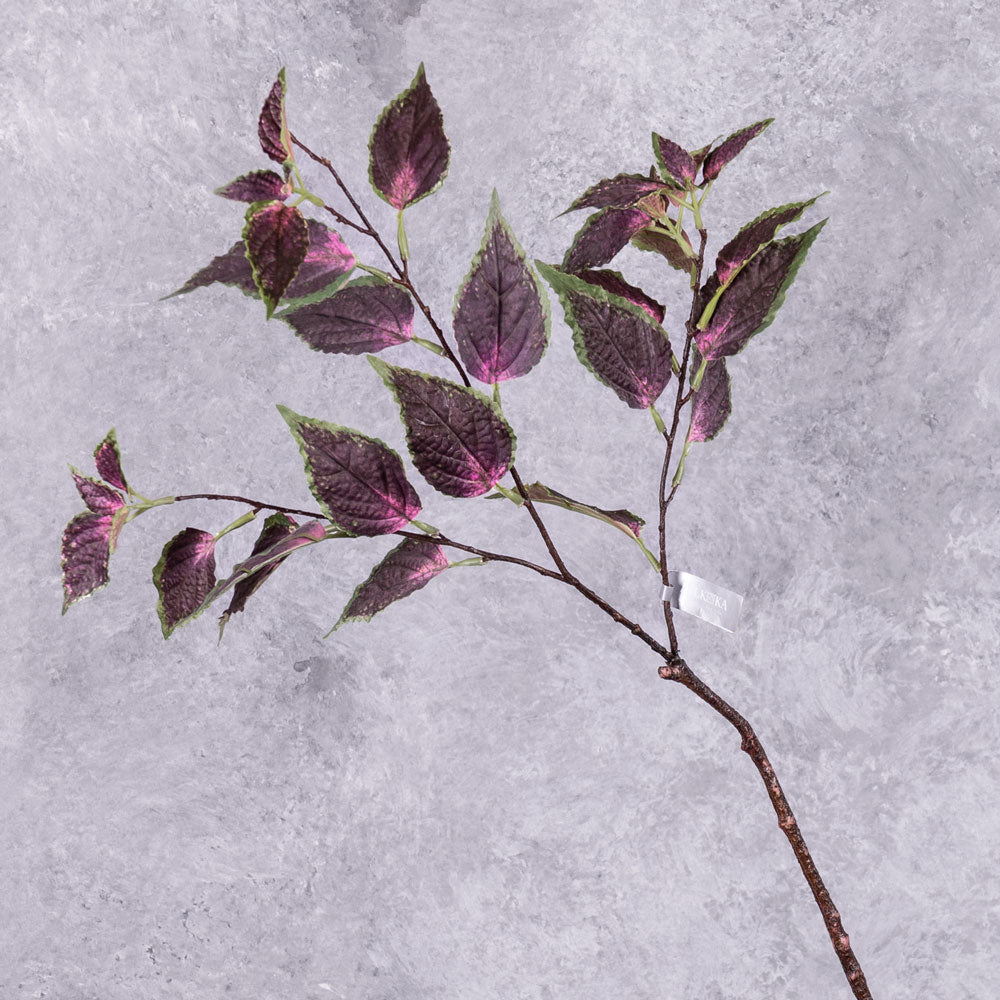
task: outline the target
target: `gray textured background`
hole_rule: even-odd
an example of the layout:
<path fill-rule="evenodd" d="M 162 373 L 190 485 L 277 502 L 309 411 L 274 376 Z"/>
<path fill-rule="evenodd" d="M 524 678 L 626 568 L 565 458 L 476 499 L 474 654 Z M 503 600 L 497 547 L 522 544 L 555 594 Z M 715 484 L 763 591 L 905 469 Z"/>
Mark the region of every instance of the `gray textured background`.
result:
<path fill-rule="evenodd" d="M 225 504 L 181 505 L 149 513 L 125 532 L 107 589 L 60 619 L 59 531 L 80 506 L 64 463 L 83 465 L 109 426 L 117 426 L 129 479 L 146 494 L 230 490 L 294 505 L 310 503 L 297 451 L 273 404 L 359 427 L 402 447 L 402 432 L 380 384 L 363 360 L 316 355 L 232 289 L 157 302 L 238 234 L 242 209 L 209 193 L 234 175 L 267 165 L 255 138 L 256 114 L 279 66 L 288 65 L 291 127 L 332 158 L 391 233 L 391 214 L 366 188 L 367 135 L 377 113 L 424 61 L 454 148 L 444 189 L 408 213 L 416 279 L 435 311 L 446 317 L 497 185 L 506 215 L 531 256 L 558 260 L 580 219 L 552 217 L 596 178 L 648 167 L 651 128 L 692 147 L 769 114 L 778 120 L 723 176 L 708 201 L 711 247 L 765 207 L 831 190 L 819 207 L 830 219 L 776 322 L 733 363 L 734 415 L 717 443 L 696 449 L 671 519 L 672 562 L 747 595 L 743 624 L 734 638 L 690 618 L 679 623 L 686 658 L 750 717 L 767 745 L 878 999 L 995 997 L 998 895 L 997 478 L 1000 343 L 996 335 L 998 15 L 990 3 L 505 3 L 238 3 L 222 0 L 124 4 L 5 4 L 2 229 L 4 536 L 7 540 L 0 731 L 0 996 L 64 1000 L 248 997 L 363 1000 L 848 997 L 848 988 L 759 780 L 729 727 L 686 692 L 657 680 L 655 657 L 574 594 L 511 566 L 454 570 L 377 620 L 319 640 L 387 541 L 319 545 L 279 572 L 218 645 L 208 617 L 162 641 L 149 573 L 165 540 L 188 523 L 216 531 L 240 511 Z M 659 447 L 647 415 L 628 410 L 576 363 L 559 311 L 543 365 L 504 393 L 524 477 L 653 519 Z M 547 520 L 575 570 L 651 628 L 661 628 L 650 567 L 615 531 L 551 510 Z M 545 558 L 525 519 L 507 504 L 446 500 L 416 479 L 430 520 L 455 536 Z M 620 263 L 666 302 L 672 332 L 686 309 L 683 281 L 630 254 Z M 390 361 L 435 366 L 419 348 L 402 348 Z M 227 567 L 250 541 L 238 536 L 219 556 Z M 334 198 L 325 176 L 307 166 L 317 191 Z"/>

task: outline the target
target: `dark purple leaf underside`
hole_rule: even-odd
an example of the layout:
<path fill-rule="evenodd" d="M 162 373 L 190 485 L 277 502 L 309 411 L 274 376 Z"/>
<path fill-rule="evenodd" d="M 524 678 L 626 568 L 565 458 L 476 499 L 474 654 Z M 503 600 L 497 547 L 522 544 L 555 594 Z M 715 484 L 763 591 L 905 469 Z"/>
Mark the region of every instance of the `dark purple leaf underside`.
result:
<path fill-rule="evenodd" d="M 425 78 L 422 62 L 411 85 L 389 104 L 379 115 L 369 141 L 370 161 L 369 175 L 373 187 L 380 196 L 395 208 L 402 209 L 431 193 L 442 184 L 448 169 L 450 146 L 444 131 L 441 111 Z"/>
<path fill-rule="evenodd" d="M 650 223 L 650 217 L 638 208 L 619 209 L 608 208 L 591 215 L 575 236 L 562 264 L 562 270 L 569 273 L 589 268 L 598 268 L 609 262 L 629 241 L 634 235 Z"/>
<path fill-rule="evenodd" d="M 267 308 L 267 318 L 271 316 L 277 304 L 296 275 L 306 255 L 309 244 L 309 231 L 305 220 L 298 208 L 275 202 L 259 207 L 252 205 L 248 210 L 243 236 L 246 246 L 246 254 L 252 268 L 255 283 Z"/>
<path fill-rule="evenodd" d="M 413 333 L 414 304 L 410 296 L 405 289 L 373 276 L 367 276 L 351 282 L 333 295 L 318 302 L 283 313 L 280 318 L 291 326 L 299 337 L 312 349 L 328 353 L 357 354 L 376 351 L 411 340 Z"/>
<path fill-rule="evenodd" d="M 260 201 L 284 200 L 290 195 L 290 188 L 276 172 L 269 170 L 259 170 L 243 175 L 215 190 L 215 193 L 227 199 L 249 203 Z"/>
<path fill-rule="evenodd" d="M 415 466 L 433 487 L 446 495 L 458 497 L 475 497 L 487 492 L 504 476 L 511 464 L 516 441 L 512 430 L 497 408 L 479 392 L 435 376 L 389 365 L 377 358 L 369 357 L 370 362 L 394 394 L 400 408 L 408 445 Z"/>
<path fill-rule="evenodd" d="M 461 358 L 469 373 L 481 382 L 492 384 L 524 375 L 539 362 L 548 343 L 549 316 L 542 290 L 526 262 L 524 253 L 501 215 L 497 196 L 494 190 L 483 242 L 456 297 L 453 327 Z"/>
<path fill-rule="evenodd" d="M 721 430 L 731 413 L 730 379 L 724 357 L 707 363 L 699 389 L 693 396 L 691 422 L 688 439 L 695 442 L 706 442 L 712 440 Z M 693 346 L 690 361 L 691 372 L 697 371 L 701 364 L 701 356 Z"/>
<path fill-rule="evenodd" d="M 638 538 L 645 523 L 644 519 L 625 509 L 611 510 L 604 509 L 575 500 L 539 482 L 526 485 L 525 490 L 532 501 L 549 503 L 587 514 L 614 525 L 627 534 Z"/>
<path fill-rule="evenodd" d="M 263 106 L 258 123 L 258 134 L 262 149 L 267 156 L 276 162 L 282 164 L 294 157 L 288 134 L 284 103 L 286 93 L 285 70 L 282 68 Z"/>
<path fill-rule="evenodd" d="M 191 527 L 187 527 L 167 542 L 153 573 L 153 579 L 159 595 L 158 611 L 165 639 L 181 624 L 193 617 L 199 610 L 215 582 L 214 534 Z"/>
<path fill-rule="evenodd" d="M 773 319 L 809 248 L 827 220 L 824 220 L 804 233 L 768 244 L 747 263 L 720 297 L 707 327 L 696 335 L 697 345 L 703 356 L 711 360 L 738 353 L 754 335 L 764 329 Z"/>
<path fill-rule="evenodd" d="M 693 181 L 697 171 L 697 164 L 688 151 L 670 140 L 653 132 L 653 146 L 656 159 L 665 179 L 675 180 L 682 188 L 688 180 Z"/>
<path fill-rule="evenodd" d="M 602 209 L 607 208 L 627 208 L 643 197 L 653 192 L 660 191 L 664 188 L 662 181 L 654 177 L 647 177 L 637 174 L 623 174 L 610 178 L 601 180 L 589 188 L 561 214 L 584 208 Z"/>
<path fill-rule="evenodd" d="M 759 248 L 773 239 L 778 229 L 798 219 L 817 199 L 814 198 L 800 203 L 793 203 L 770 209 L 746 225 L 720 250 L 716 260 L 716 272 L 719 282 L 723 285 L 727 284 L 739 267 L 753 256 Z"/>
<path fill-rule="evenodd" d="M 774 121 L 773 117 L 753 124 L 735 132 L 729 136 L 718 146 L 710 151 L 704 160 L 702 174 L 704 180 L 708 181 L 714 179 L 725 165 L 735 158 L 751 140 L 760 134 Z"/>
<path fill-rule="evenodd" d="M 79 493 L 87 506 L 91 511 L 103 514 L 112 514 L 117 510 L 123 507 L 125 503 L 124 497 L 117 491 L 104 484 L 82 475 L 75 469 L 70 470 Z"/>
<path fill-rule="evenodd" d="M 448 567 L 449 563 L 441 547 L 429 540 L 407 538 L 399 545 L 390 551 L 375 568 L 367 580 L 358 586 L 333 630 L 350 621 L 361 620 L 370 621 L 373 616 L 395 602 L 415 592 Z"/>
<path fill-rule="evenodd" d="M 64 614 L 70 606 L 108 583 L 108 567 L 113 516 L 109 513 L 85 512 L 77 515 L 68 523 L 62 535 L 61 552 L 64 598 L 62 611 Z"/>
<path fill-rule="evenodd" d="M 589 283 L 602 288 L 612 294 L 631 302 L 644 310 L 657 322 L 662 324 L 665 316 L 665 307 L 649 296 L 643 291 L 627 282 L 620 273 L 612 270 L 585 270 L 577 273 L 578 277 Z"/>
<path fill-rule="evenodd" d="M 121 457 L 114 428 L 108 432 L 105 438 L 97 447 L 94 452 L 95 465 L 98 473 L 104 481 L 120 489 L 128 491 L 128 487 L 122 470 Z"/>
<path fill-rule="evenodd" d="M 279 410 L 299 443 L 310 487 L 325 512 L 339 528 L 354 535 L 369 536 L 393 533 L 412 521 L 422 509 L 418 495 L 406 478 L 401 458 L 383 442 L 352 430 L 302 416 L 280 405 Z"/>
<path fill-rule="evenodd" d="M 658 253 L 674 268 L 689 273 L 695 258 L 688 256 L 678 242 L 667 233 L 651 229 L 642 229 L 631 238 L 631 244 L 640 250 Z M 682 230 L 682 235 L 691 247 L 686 233 Z"/>
<path fill-rule="evenodd" d="M 629 302 L 539 262 L 538 267 L 560 297 L 567 323 L 573 331 L 574 346 L 579 359 L 602 382 L 633 409 L 648 408 L 660 395 L 670 379 L 672 352 L 665 331 L 647 312 Z"/>

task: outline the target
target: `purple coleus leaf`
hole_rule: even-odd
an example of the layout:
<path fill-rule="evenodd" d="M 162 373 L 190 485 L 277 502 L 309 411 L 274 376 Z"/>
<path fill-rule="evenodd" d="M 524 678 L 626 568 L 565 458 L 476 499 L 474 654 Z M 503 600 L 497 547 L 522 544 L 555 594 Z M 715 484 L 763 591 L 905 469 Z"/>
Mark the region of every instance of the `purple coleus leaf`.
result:
<path fill-rule="evenodd" d="M 61 556 L 64 598 L 62 609 L 63 615 L 71 605 L 108 584 L 108 571 L 114 515 L 110 513 L 85 512 L 77 515 L 68 523 L 62 535 Z"/>
<path fill-rule="evenodd" d="M 266 306 L 266 318 L 270 319 L 277 304 L 296 275 L 306 256 L 309 244 L 309 233 L 306 221 L 297 207 L 287 206 L 279 202 L 252 204 L 246 214 L 246 222 L 243 233 L 247 258 L 251 265 L 254 281 Z"/>
<path fill-rule="evenodd" d="M 650 224 L 650 216 L 639 208 L 608 208 L 591 215 L 575 235 L 562 263 L 562 271 L 570 273 L 589 268 L 598 268 L 609 262 L 629 241 L 635 234 Z"/>
<path fill-rule="evenodd" d="M 414 464 L 430 485 L 446 495 L 458 497 L 475 497 L 487 492 L 504 476 L 512 463 L 516 440 L 515 435 L 498 407 L 481 392 L 436 376 L 390 365 L 369 355 L 369 361 L 392 391 L 400 407 L 408 445 Z"/>
<path fill-rule="evenodd" d="M 688 181 L 693 181 L 697 172 L 697 163 L 688 151 L 675 143 L 653 132 L 652 137 L 653 150 L 662 176 L 667 181 L 673 181 L 681 187 L 685 186 Z"/>
<path fill-rule="evenodd" d="M 93 455 L 97 472 L 104 481 L 120 489 L 130 492 L 122 470 L 121 457 L 114 428 L 112 428 L 101 443 L 96 448 Z"/>
<path fill-rule="evenodd" d="M 282 68 L 264 103 L 258 122 L 258 134 L 261 146 L 265 154 L 274 161 L 286 166 L 286 176 L 294 157 L 293 148 L 289 135 L 285 111 L 285 100 L 286 92 L 285 69 Z"/>
<path fill-rule="evenodd" d="M 626 208 L 635 204 L 638 200 L 651 193 L 663 191 L 665 186 L 661 180 L 655 177 L 646 177 L 642 175 L 621 173 L 612 178 L 603 179 L 590 187 L 579 197 L 561 215 L 583 208 Z"/>
<path fill-rule="evenodd" d="M 731 134 L 707 154 L 704 160 L 702 168 L 703 181 L 707 182 L 717 177 L 722 168 L 739 154 L 751 140 L 762 133 L 775 119 L 769 118 L 750 125 Z"/>
<path fill-rule="evenodd" d="M 430 580 L 448 568 L 449 562 L 440 546 L 428 539 L 416 539 L 406 538 L 401 544 L 392 549 L 374 569 L 368 579 L 358 586 L 331 632 L 351 621 L 370 621 L 375 614 L 426 585 Z"/>
<path fill-rule="evenodd" d="M 612 525 L 633 539 L 637 539 L 645 523 L 644 519 L 625 509 L 611 510 L 604 509 L 575 500 L 539 482 L 525 485 L 525 491 L 532 502 L 542 502 L 587 515 Z"/>
<path fill-rule="evenodd" d="M 657 322 L 662 324 L 665 316 L 665 307 L 649 296 L 639 288 L 628 283 L 619 272 L 611 270 L 582 270 L 576 276 L 591 284 L 602 288 L 613 295 L 626 299 L 644 310 Z"/>
<path fill-rule="evenodd" d="M 746 225 L 720 250 L 716 260 L 715 272 L 721 285 L 727 285 L 742 265 L 747 261 L 763 246 L 773 239 L 778 229 L 798 219 L 806 209 L 815 203 L 821 195 L 799 203 L 792 203 L 770 209 Z"/>
<path fill-rule="evenodd" d="M 79 493 L 87 506 L 91 511 L 103 514 L 113 514 L 125 505 L 125 498 L 117 491 L 104 484 L 84 475 L 74 467 L 70 466 L 70 470 Z"/>
<path fill-rule="evenodd" d="M 672 353 L 667 334 L 659 323 L 638 305 L 536 260 L 536 266 L 558 295 L 563 306 L 566 320 L 572 331 L 577 356 L 599 381 L 610 387 L 630 408 L 643 409 L 652 405 L 668 383 L 672 372 Z"/>
<path fill-rule="evenodd" d="M 498 196 L 494 189 L 482 243 L 456 296 L 453 328 L 461 358 L 470 374 L 481 382 L 492 384 L 524 375 L 537 364 L 546 349 L 550 327 L 548 300 L 543 287 L 526 261 L 524 252 L 501 214 Z"/>
<path fill-rule="evenodd" d="M 631 239 L 631 245 L 640 250 L 658 253 L 674 268 L 689 273 L 697 257 L 691 246 L 689 238 L 685 231 L 681 230 L 683 245 L 667 232 L 652 228 L 641 229 Z"/>
<path fill-rule="evenodd" d="M 746 264 L 720 296 L 707 326 L 696 333 L 696 343 L 703 357 L 711 360 L 739 353 L 752 337 L 771 323 L 810 247 L 827 220 L 824 220 L 803 233 L 767 244 Z"/>
<path fill-rule="evenodd" d="M 450 146 L 444 131 L 442 113 L 425 78 L 424 66 L 422 62 L 410 86 L 385 107 L 377 119 L 369 141 L 370 160 L 369 179 L 376 193 L 396 209 L 401 210 L 432 193 L 443 183 L 449 164 Z"/>
<path fill-rule="evenodd" d="M 278 409 L 288 424 L 300 447 L 310 488 L 325 513 L 336 526 L 353 535 L 370 536 L 393 533 L 412 521 L 421 510 L 419 497 L 407 479 L 399 455 L 384 443 L 352 429 L 305 417 L 279 404 Z"/>
<path fill-rule="evenodd" d="M 227 199 L 249 203 L 261 201 L 279 200 L 284 201 L 291 194 L 291 187 L 276 172 L 269 170 L 257 170 L 241 176 L 213 192 Z"/>
<path fill-rule="evenodd" d="M 695 164 L 696 169 L 700 168 L 705 158 L 709 152 L 712 144 L 710 143 L 697 150 L 690 151 L 690 154 Z"/>
<path fill-rule="evenodd" d="M 409 341 L 413 336 L 414 303 L 406 289 L 375 276 L 365 276 L 351 282 L 331 296 L 315 303 L 286 310 L 279 315 L 311 349 L 328 353 L 358 354 L 377 351 Z"/>
<path fill-rule="evenodd" d="M 192 527 L 187 527 L 167 542 L 153 572 L 153 580 L 159 596 L 157 608 L 164 638 L 168 638 L 176 628 L 197 616 L 202 609 L 203 602 L 215 583 L 215 535 Z"/>
<path fill-rule="evenodd" d="M 731 403 L 730 380 L 724 357 L 707 363 L 699 388 L 694 394 L 692 401 L 691 423 L 687 438 L 691 442 L 706 442 L 712 440 L 721 430 L 731 414 Z M 702 359 L 697 347 L 693 345 L 689 363 L 691 372 L 696 372 L 701 367 Z"/>

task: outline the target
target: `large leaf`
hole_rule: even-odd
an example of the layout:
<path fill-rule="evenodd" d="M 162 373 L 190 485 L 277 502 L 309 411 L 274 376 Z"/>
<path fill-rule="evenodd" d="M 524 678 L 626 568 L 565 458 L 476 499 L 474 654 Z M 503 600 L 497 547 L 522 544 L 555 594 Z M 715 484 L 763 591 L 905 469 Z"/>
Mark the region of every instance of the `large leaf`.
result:
<path fill-rule="evenodd" d="M 661 174 L 665 180 L 677 183 L 680 187 L 684 187 L 688 181 L 693 181 L 697 171 L 697 165 L 691 154 L 685 149 L 672 141 L 661 136 L 654 132 L 652 138 L 654 152 Z"/>
<path fill-rule="evenodd" d="M 249 203 L 260 201 L 280 200 L 284 201 L 291 194 L 291 186 L 284 181 L 281 176 L 271 170 L 257 170 L 241 176 L 214 191 L 223 198 Z"/>
<path fill-rule="evenodd" d="M 301 339 L 312 349 L 328 353 L 357 354 L 376 351 L 409 341 L 413 336 L 414 305 L 409 293 L 402 287 L 375 276 L 365 276 L 351 282 L 333 295 L 315 303 L 283 312 L 278 317 L 290 325 Z"/>
<path fill-rule="evenodd" d="M 798 219 L 807 208 L 813 204 L 821 195 L 806 201 L 788 204 L 770 209 L 740 229 L 738 233 L 720 250 L 716 260 L 716 274 L 721 285 L 728 284 L 742 265 L 748 260 L 763 246 L 773 239 L 778 229 Z"/>
<path fill-rule="evenodd" d="M 108 567 L 113 517 L 111 513 L 85 512 L 77 515 L 69 522 L 63 532 L 61 544 L 61 557 L 64 598 L 62 609 L 63 615 L 71 605 L 108 584 Z"/>
<path fill-rule="evenodd" d="M 475 497 L 487 492 L 504 476 L 512 463 L 516 440 L 513 432 L 499 408 L 481 392 L 432 375 L 390 365 L 369 355 L 369 361 L 392 391 L 399 405 L 409 448 L 415 466 L 433 487 L 446 495 L 458 497 Z"/>
<path fill-rule="evenodd" d="M 664 190 L 665 186 L 661 180 L 638 174 L 621 173 L 612 178 L 603 179 L 590 187 L 560 215 L 583 208 L 627 208 L 648 194 Z"/>
<path fill-rule="evenodd" d="M 577 273 L 577 277 L 604 289 L 612 294 L 625 299 L 640 307 L 659 323 L 663 322 L 665 314 L 665 307 L 649 296 L 641 289 L 627 282 L 619 271 L 607 270 L 584 270 Z"/>
<path fill-rule="evenodd" d="M 450 146 L 444 131 L 441 111 L 426 80 L 422 62 L 411 84 L 382 111 L 375 124 L 369 142 L 370 159 L 369 176 L 374 190 L 392 206 L 401 210 L 433 192 L 443 183 L 449 164 Z"/>
<path fill-rule="evenodd" d="M 243 237 L 246 247 L 246 256 L 251 265 L 254 281 L 266 306 L 266 318 L 270 318 L 279 301 L 296 275 L 306 256 L 309 244 L 309 231 L 305 220 L 298 208 L 278 202 L 253 203 L 247 211 Z"/>
<path fill-rule="evenodd" d="M 722 168 L 739 154 L 751 140 L 762 133 L 775 119 L 770 118 L 755 123 L 731 134 L 721 144 L 710 151 L 705 158 L 702 170 L 703 181 L 709 181 L 717 177 Z"/>
<path fill-rule="evenodd" d="M 698 258 L 692 247 L 686 231 L 681 230 L 683 244 L 668 233 L 659 229 L 647 228 L 641 230 L 631 238 L 631 244 L 640 250 L 658 253 L 675 269 L 687 272 L 691 272 L 691 266 Z"/>
<path fill-rule="evenodd" d="M 650 216 L 639 208 L 606 208 L 588 217 L 582 228 L 576 233 L 562 263 L 562 270 L 568 273 L 590 268 L 598 268 L 609 262 L 629 241 L 635 234 L 650 224 Z"/>
<path fill-rule="evenodd" d="M 771 323 L 810 247 L 827 220 L 824 220 L 803 233 L 768 244 L 745 265 L 721 295 L 706 327 L 696 334 L 697 345 L 704 358 L 711 360 L 738 353 L 752 337 Z"/>
<path fill-rule="evenodd" d="M 482 382 L 491 384 L 525 375 L 541 358 L 547 345 L 550 326 L 550 313 L 544 289 L 528 264 L 523 250 L 501 214 L 498 196 L 494 189 L 482 243 L 456 296 L 453 327 L 461 358 L 470 374 Z"/>
<path fill-rule="evenodd" d="M 331 632 L 351 621 L 370 621 L 375 614 L 426 585 L 432 578 L 448 568 L 449 563 L 441 547 L 429 539 L 416 539 L 406 538 L 401 544 L 392 549 L 374 569 L 368 579 L 358 586 Z"/>
<path fill-rule="evenodd" d="M 708 362 L 699 388 L 693 396 L 690 428 L 688 434 L 688 440 L 695 442 L 706 442 L 711 440 L 720 432 L 731 413 L 730 379 L 724 357 Z M 690 360 L 691 371 L 698 371 L 702 360 L 697 348 L 693 345 Z"/>
<path fill-rule="evenodd" d="M 353 535 L 370 536 L 393 533 L 412 521 L 421 510 L 419 497 L 407 479 L 399 455 L 380 440 L 366 436 L 355 430 L 300 415 L 279 404 L 278 409 L 288 424 L 300 447 L 310 488 L 325 513 L 336 526 Z"/>
<path fill-rule="evenodd" d="M 104 481 L 120 489 L 129 491 L 122 469 L 121 457 L 114 428 L 112 428 L 101 443 L 96 447 L 93 455 L 98 473 Z"/>
<path fill-rule="evenodd" d="M 536 266 L 558 295 L 563 306 L 566 320 L 573 333 L 574 346 L 579 359 L 601 382 L 608 386 L 630 407 L 638 409 L 648 408 L 661 394 L 671 376 L 672 353 L 667 335 L 660 324 L 638 305 L 536 260 Z"/>
<path fill-rule="evenodd" d="M 103 514 L 112 514 L 124 506 L 125 502 L 124 497 L 117 491 L 104 484 L 83 475 L 71 465 L 70 470 L 79 493 L 87 506 L 91 511 Z"/>
<path fill-rule="evenodd" d="M 264 103 L 258 122 L 258 134 L 262 149 L 267 156 L 276 162 L 289 165 L 294 158 L 293 150 L 288 131 L 285 110 L 286 85 L 284 68 L 282 68 Z"/>
<path fill-rule="evenodd" d="M 200 612 L 205 598 L 215 583 L 215 535 L 188 526 L 167 542 L 153 572 L 153 580 L 159 596 L 157 608 L 164 638 L 168 638 L 176 628 L 197 616 Z"/>

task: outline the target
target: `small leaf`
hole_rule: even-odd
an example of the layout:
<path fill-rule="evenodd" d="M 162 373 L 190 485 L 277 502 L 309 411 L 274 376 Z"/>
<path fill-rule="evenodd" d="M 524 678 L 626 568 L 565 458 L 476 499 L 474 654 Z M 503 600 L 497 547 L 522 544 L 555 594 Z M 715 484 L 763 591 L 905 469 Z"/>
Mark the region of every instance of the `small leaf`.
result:
<path fill-rule="evenodd" d="M 444 131 L 442 113 L 426 80 L 422 62 L 411 84 L 380 113 L 369 140 L 370 161 L 369 178 L 376 193 L 396 209 L 401 210 L 435 191 L 443 183 L 449 164 L 450 146 Z"/>
<path fill-rule="evenodd" d="M 305 258 L 309 244 L 309 231 L 305 220 L 298 208 L 271 201 L 261 206 L 259 202 L 251 205 L 246 214 L 246 224 L 242 235 L 246 245 L 246 256 L 251 265 L 254 281 L 266 306 L 266 318 L 270 318 L 277 304 L 296 275 Z"/>
<path fill-rule="evenodd" d="M 108 583 L 108 566 L 113 515 L 109 513 L 85 512 L 77 515 L 68 523 L 62 535 L 61 556 L 64 597 L 62 613 L 66 612 L 71 605 L 88 596 Z"/>
<path fill-rule="evenodd" d="M 683 245 L 673 238 L 670 234 L 658 229 L 647 228 L 641 230 L 631 238 L 631 244 L 640 250 L 658 253 L 666 260 L 671 267 L 689 274 L 692 264 L 697 257 L 692 248 L 687 233 L 682 230 L 682 236 L 685 242 Z"/>
<path fill-rule="evenodd" d="M 272 170 L 259 170 L 242 175 L 213 192 L 224 198 L 249 203 L 260 201 L 279 200 L 285 201 L 291 192 L 290 186 L 286 184 L 282 177 Z"/>
<path fill-rule="evenodd" d="M 646 177 L 642 175 L 621 173 L 612 178 L 602 180 L 591 186 L 560 215 L 583 208 L 628 208 L 644 196 L 664 189 L 664 183 L 656 177 Z"/>
<path fill-rule="evenodd" d="M 215 582 L 214 534 L 188 526 L 166 543 L 153 573 L 153 580 L 159 596 L 157 608 L 164 638 L 168 638 L 176 628 L 197 616 L 201 612 L 203 602 Z"/>
<path fill-rule="evenodd" d="M 768 210 L 746 225 L 720 250 L 716 260 L 716 274 L 721 285 L 727 285 L 740 267 L 755 254 L 757 250 L 772 240 L 778 229 L 797 220 L 821 195 L 799 203 L 791 203 Z"/>
<path fill-rule="evenodd" d="M 705 158 L 709 152 L 712 144 L 711 143 L 696 150 L 690 151 L 690 154 L 695 164 L 696 168 L 700 168 Z"/>
<path fill-rule="evenodd" d="M 79 493 L 87 506 L 91 511 L 103 514 L 112 514 L 125 505 L 125 499 L 119 492 L 89 477 L 83 476 L 78 470 L 71 466 L 70 470 Z"/>
<path fill-rule="evenodd" d="M 114 428 L 112 428 L 101 443 L 96 448 L 93 455 L 97 471 L 103 480 L 120 489 L 130 492 L 125 479 L 122 469 L 121 457 Z"/>
<path fill-rule="evenodd" d="M 708 362 L 699 388 L 693 396 L 690 428 L 688 434 L 688 441 L 705 442 L 712 440 L 722 429 L 731 414 L 730 380 L 724 357 Z M 692 346 L 691 356 L 689 360 L 690 370 L 697 371 L 703 361 L 696 346 Z"/>
<path fill-rule="evenodd" d="M 764 131 L 775 119 L 769 118 L 758 122 L 737 131 L 728 136 L 721 144 L 710 151 L 704 159 L 702 174 L 704 181 L 709 181 L 717 177 L 722 168 L 739 154 L 750 141 Z"/>
<path fill-rule="evenodd" d="M 285 110 L 286 85 L 284 68 L 282 68 L 263 106 L 258 123 L 258 134 L 263 151 L 269 158 L 281 164 L 289 163 L 295 158 L 288 131 Z"/>
<path fill-rule="evenodd" d="M 601 382 L 608 386 L 632 409 L 648 408 L 660 395 L 671 377 L 672 352 L 666 332 L 645 310 L 629 301 L 538 261 L 535 265 L 557 293 L 563 306 L 566 322 L 572 328 L 574 345 L 579 359 Z"/>
<path fill-rule="evenodd" d="M 525 485 L 525 492 L 532 501 L 546 503 L 589 516 L 610 524 L 634 540 L 639 538 L 641 529 L 645 524 L 644 519 L 625 509 L 606 510 L 573 499 L 539 482 Z"/>
<path fill-rule="evenodd" d="M 640 289 L 626 282 L 620 272 L 609 270 L 585 270 L 576 273 L 578 277 L 589 283 L 602 288 L 613 295 L 626 299 L 644 310 L 657 322 L 662 324 L 665 316 L 665 307 Z"/>
<path fill-rule="evenodd" d="M 650 217 L 638 208 L 619 209 L 608 208 L 591 215 L 575 235 L 562 263 L 562 271 L 569 273 L 589 268 L 598 268 L 609 262 L 629 241 L 639 231 L 650 224 Z"/>
<path fill-rule="evenodd" d="M 550 313 L 544 289 L 526 261 L 524 252 L 501 214 L 498 197 L 494 189 L 482 243 L 456 296 L 453 328 L 461 358 L 470 374 L 481 382 L 492 384 L 524 375 L 537 364 L 546 349 L 550 327 Z"/>
<path fill-rule="evenodd" d="M 446 495 L 458 497 L 475 497 L 487 492 L 504 476 L 512 463 L 516 440 L 513 432 L 499 408 L 481 392 L 436 376 L 390 365 L 369 355 L 369 361 L 392 391 L 400 407 L 409 449 L 415 466 L 433 487 Z"/>
<path fill-rule="evenodd" d="M 666 181 L 676 182 L 680 187 L 684 187 L 688 181 L 693 181 L 697 172 L 697 165 L 694 159 L 688 151 L 670 140 L 663 137 L 654 132 L 652 138 L 654 152 L 661 174 Z"/>
<path fill-rule="evenodd" d="M 745 265 L 722 294 L 705 329 L 696 334 L 697 345 L 704 358 L 711 360 L 738 353 L 752 337 L 771 323 L 811 245 L 827 220 L 823 220 L 806 232 L 768 244 Z"/>
<path fill-rule="evenodd" d="M 250 263 L 246 256 L 246 243 L 241 239 L 222 255 L 214 257 L 210 263 L 190 277 L 180 288 L 161 298 L 166 299 L 217 283 L 238 288 L 248 296 L 259 297 Z"/>
<path fill-rule="evenodd" d="M 377 351 L 413 339 L 414 302 L 404 288 L 373 276 L 366 276 L 353 281 L 333 295 L 313 304 L 284 311 L 280 316 L 311 349 L 327 353 L 357 354 Z"/>
<path fill-rule="evenodd" d="M 382 442 L 354 430 L 299 415 L 286 407 L 278 405 L 278 409 L 298 441 L 311 491 L 334 524 L 353 535 L 371 536 L 393 533 L 412 521 L 421 510 L 420 499 L 407 479 L 399 455 Z"/>
<path fill-rule="evenodd" d="M 401 544 L 392 549 L 374 569 L 368 579 L 358 586 L 331 632 L 351 621 L 368 621 L 391 604 L 422 588 L 433 578 L 448 568 L 448 560 L 440 546 L 428 539 L 416 539 L 406 538 Z"/>

